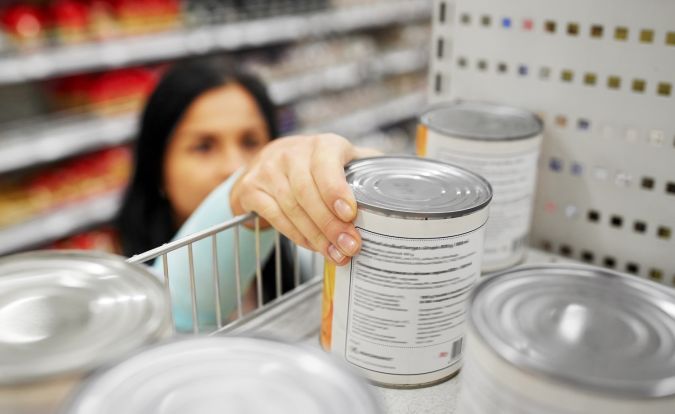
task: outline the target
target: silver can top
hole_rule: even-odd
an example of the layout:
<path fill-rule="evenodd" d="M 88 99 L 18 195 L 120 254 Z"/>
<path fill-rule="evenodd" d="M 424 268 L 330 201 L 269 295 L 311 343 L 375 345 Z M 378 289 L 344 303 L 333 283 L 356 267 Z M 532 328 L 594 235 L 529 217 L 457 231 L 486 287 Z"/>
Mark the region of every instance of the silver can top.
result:
<path fill-rule="evenodd" d="M 33 382 L 63 375 L 84 373 L 141 346 L 156 340 L 168 327 L 168 307 L 162 285 L 156 277 L 140 266 L 127 263 L 121 257 L 98 253 L 46 251 L 14 255 L 0 259 L 0 384 L 8 385 Z"/>
<path fill-rule="evenodd" d="M 346 178 L 352 189 L 359 207 L 390 215 L 408 218 L 438 219 L 463 216 L 486 207 L 492 198 L 492 190 L 490 185 L 483 177 L 457 166 L 430 159 L 406 156 L 386 156 L 359 159 L 351 162 L 345 167 Z"/>
<path fill-rule="evenodd" d="M 591 266 L 559 264 L 518 268 L 500 273 L 481 282 L 471 295 L 469 322 L 481 339 L 501 357 L 517 367 L 587 391 L 591 390 L 620 397 L 654 398 L 675 395 L 675 291 L 644 279 Z"/>
<path fill-rule="evenodd" d="M 318 349 L 261 339 L 238 337 L 194 337 L 189 339 L 168 342 L 145 350 L 107 370 L 97 373 L 81 387 L 67 404 L 64 414 L 142 414 L 160 411 L 164 414 L 205 413 L 256 413 L 294 414 L 303 413 L 330 414 L 358 413 L 369 414 L 381 413 L 367 385 Z"/>
<path fill-rule="evenodd" d="M 463 101 L 450 102 L 452 103 L 441 104 L 428 110 L 420 116 L 420 122 L 430 129 L 445 135 L 476 140 L 498 141 L 527 139 L 539 135 L 543 129 L 543 124 L 540 118 L 533 113 L 519 108 L 483 102 Z"/>

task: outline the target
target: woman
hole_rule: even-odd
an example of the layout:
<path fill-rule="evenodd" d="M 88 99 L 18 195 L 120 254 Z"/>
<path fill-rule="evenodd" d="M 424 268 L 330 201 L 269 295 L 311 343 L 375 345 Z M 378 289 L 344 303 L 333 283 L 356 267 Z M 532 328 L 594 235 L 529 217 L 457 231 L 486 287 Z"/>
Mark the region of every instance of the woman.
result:
<path fill-rule="evenodd" d="M 238 72 L 226 73 L 206 63 L 187 63 L 174 66 L 162 79 L 150 98 L 143 113 L 136 151 L 134 176 L 127 192 L 118 222 L 124 254 L 133 255 L 219 223 L 238 215 L 253 211 L 261 215 L 263 228 L 275 227 L 298 245 L 318 252 L 338 264 L 343 264 L 360 249 L 360 237 L 351 222 L 356 215 L 356 202 L 344 178 L 343 167 L 350 160 L 367 152 L 352 146 L 343 138 L 334 135 L 300 136 L 278 139 L 273 105 L 264 88 L 255 78 Z M 215 322 L 211 241 L 205 240 L 194 245 L 199 323 L 212 326 Z M 189 329 L 191 325 L 191 303 L 187 252 L 182 250 L 168 256 L 175 321 L 178 329 Z M 218 261 L 221 289 L 222 318 L 229 316 L 236 305 L 232 231 L 218 235 Z M 241 233 L 241 265 L 242 285 L 245 289 L 251 286 L 255 267 L 253 233 L 245 228 Z M 267 259 L 273 244 L 273 232 L 264 229 L 261 233 L 261 253 Z M 161 260 L 154 266 L 161 270 Z"/>

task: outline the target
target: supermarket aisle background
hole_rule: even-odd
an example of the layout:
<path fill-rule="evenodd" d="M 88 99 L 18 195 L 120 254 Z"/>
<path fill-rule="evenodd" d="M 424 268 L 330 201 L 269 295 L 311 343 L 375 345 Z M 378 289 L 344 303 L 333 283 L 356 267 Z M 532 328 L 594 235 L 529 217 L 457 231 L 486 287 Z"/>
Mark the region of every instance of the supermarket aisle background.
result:
<path fill-rule="evenodd" d="M 71 248 L 113 251 L 114 230 L 110 224 L 131 171 L 131 153 L 139 110 L 161 73 L 174 61 L 199 57 L 215 59 L 223 65 L 239 64 L 259 74 L 267 83 L 276 105 L 282 132 L 324 131 L 341 133 L 361 145 L 369 145 L 390 153 L 412 153 L 415 117 L 426 101 L 426 76 L 429 57 L 431 1 L 423 0 L 236 0 L 38 0 L 32 1 L 0 1 L 0 208 L 0 255 L 35 248 Z"/>

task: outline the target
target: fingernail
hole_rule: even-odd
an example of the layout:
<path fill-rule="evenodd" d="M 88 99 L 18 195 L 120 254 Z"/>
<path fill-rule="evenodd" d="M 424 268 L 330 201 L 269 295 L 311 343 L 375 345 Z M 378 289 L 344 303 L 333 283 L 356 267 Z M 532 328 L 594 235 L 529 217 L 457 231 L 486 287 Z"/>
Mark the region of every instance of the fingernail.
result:
<path fill-rule="evenodd" d="M 337 242 L 338 246 L 342 249 L 342 251 L 350 255 L 355 254 L 358 248 L 357 241 L 350 235 L 346 233 L 342 233 L 337 237 Z"/>
<path fill-rule="evenodd" d="M 346 222 L 352 221 L 354 216 L 354 212 L 351 206 L 345 200 L 341 199 L 337 199 L 334 203 L 334 208 L 336 213 L 340 219 Z"/>
<path fill-rule="evenodd" d="M 345 257 L 335 246 L 331 244 L 328 248 L 328 252 L 331 258 L 338 264 L 339 264 L 343 261 Z"/>

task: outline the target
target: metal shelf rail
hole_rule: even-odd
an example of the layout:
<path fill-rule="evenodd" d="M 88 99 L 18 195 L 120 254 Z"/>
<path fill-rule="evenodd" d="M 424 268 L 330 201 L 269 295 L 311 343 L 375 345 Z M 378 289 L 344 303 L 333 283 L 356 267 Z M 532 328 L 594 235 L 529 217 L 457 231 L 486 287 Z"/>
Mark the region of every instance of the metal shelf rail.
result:
<path fill-rule="evenodd" d="M 431 16 L 431 2 L 420 0 L 389 0 L 371 4 L 336 9 L 297 16 L 284 16 L 216 25 L 193 29 L 186 29 L 151 35 L 49 49 L 33 53 L 0 58 L 0 85 L 36 80 L 85 71 L 100 70 L 222 51 L 230 51 L 286 42 L 311 37 L 420 20 Z"/>

